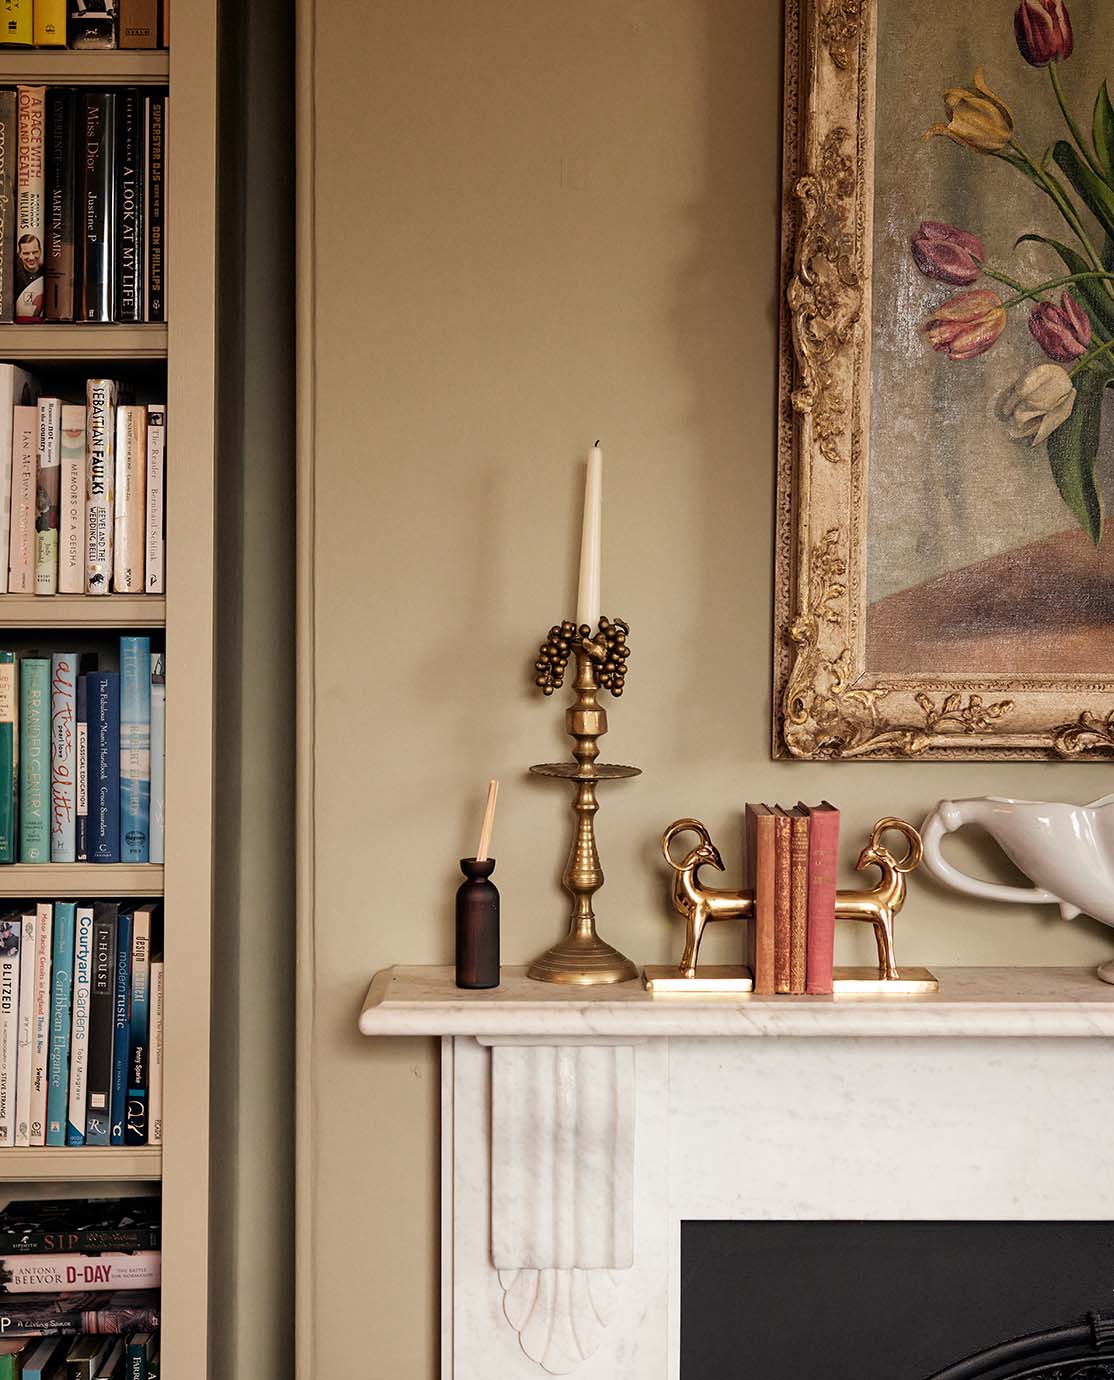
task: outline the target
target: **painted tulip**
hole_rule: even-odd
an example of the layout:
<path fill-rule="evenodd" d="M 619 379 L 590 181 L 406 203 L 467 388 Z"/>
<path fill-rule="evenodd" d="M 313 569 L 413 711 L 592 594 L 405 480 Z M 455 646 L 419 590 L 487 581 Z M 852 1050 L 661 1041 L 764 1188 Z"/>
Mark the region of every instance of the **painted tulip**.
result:
<path fill-rule="evenodd" d="M 947 223 L 926 221 L 921 223 L 911 240 L 912 253 L 918 268 L 925 275 L 952 285 L 965 286 L 972 284 L 979 276 L 985 255 L 983 243 L 979 238 Z"/>
<path fill-rule="evenodd" d="M 943 93 L 948 119 L 947 123 L 936 123 L 929 128 L 925 137 L 945 135 L 961 145 L 976 151 L 996 153 L 1006 147 L 1012 137 L 1013 119 L 1008 107 L 987 86 L 983 67 L 979 65 L 975 70 L 971 88 L 950 88 Z"/>
<path fill-rule="evenodd" d="M 998 415 L 1007 424 L 1011 438 L 1018 440 L 1029 440 L 1033 446 L 1040 444 L 1071 415 L 1076 397 L 1076 391 L 1066 370 L 1058 364 L 1045 363 L 1035 367 L 1003 394 L 998 403 Z"/>
<path fill-rule="evenodd" d="M 1073 51 L 1073 34 L 1070 18 L 1063 0 L 1021 0 L 1014 17 L 1015 36 L 1022 56 L 1031 66 L 1042 67 L 1051 62 L 1068 58 Z"/>
<path fill-rule="evenodd" d="M 979 289 L 947 299 L 926 321 L 923 331 L 935 351 L 946 353 L 951 360 L 961 361 L 973 358 L 987 351 L 1000 336 L 1006 323 L 1006 313 L 998 294 L 987 289 Z"/>
<path fill-rule="evenodd" d="M 1092 330 L 1090 319 L 1077 302 L 1066 291 L 1062 293 L 1059 306 L 1049 301 L 1038 302 L 1029 314 L 1029 329 L 1034 338 L 1050 359 L 1063 363 L 1069 363 L 1083 355 L 1091 342 Z"/>

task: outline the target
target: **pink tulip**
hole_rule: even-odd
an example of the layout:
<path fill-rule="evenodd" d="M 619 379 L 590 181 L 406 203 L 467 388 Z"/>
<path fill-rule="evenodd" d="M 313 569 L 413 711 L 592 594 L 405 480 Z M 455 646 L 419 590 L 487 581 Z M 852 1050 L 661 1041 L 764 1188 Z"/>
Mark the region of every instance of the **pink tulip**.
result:
<path fill-rule="evenodd" d="M 911 240 L 912 253 L 918 268 L 927 276 L 952 285 L 965 286 L 972 284 L 979 276 L 985 256 L 984 246 L 979 238 L 947 223 L 926 221 L 921 223 Z"/>
<path fill-rule="evenodd" d="M 1091 342 L 1092 330 L 1090 319 L 1076 301 L 1066 291 L 1062 293 L 1059 307 L 1048 301 L 1041 301 L 1034 306 L 1029 315 L 1029 331 L 1050 359 L 1067 364 L 1083 355 Z"/>
<path fill-rule="evenodd" d="M 926 320 L 923 330 L 934 350 L 946 353 L 951 360 L 961 361 L 973 358 L 989 350 L 1001 334 L 1006 324 L 1006 313 L 998 294 L 988 289 L 978 289 L 949 298 Z"/>
<path fill-rule="evenodd" d="M 1014 23 L 1016 40 L 1022 56 L 1033 67 L 1044 67 L 1051 62 L 1069 58 L 1073 49 L 1073 34 L 1070 18 L 1063 0 L 1022 0 L 1015 13 Z"/>

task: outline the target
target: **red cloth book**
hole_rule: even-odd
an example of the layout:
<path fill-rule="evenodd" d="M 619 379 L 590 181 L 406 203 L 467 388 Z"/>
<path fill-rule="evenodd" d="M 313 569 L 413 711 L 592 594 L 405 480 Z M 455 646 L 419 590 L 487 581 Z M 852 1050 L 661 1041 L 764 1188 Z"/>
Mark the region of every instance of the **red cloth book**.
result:
<path fill-rule="evenodd" d="M 807 949 L 806 991 L 811 994 L 824 994 L 833 992 L 833 964 L 840 814 L 838 809 L 826 801 L 815 807 L 807 807 L 809 818 Z"/>
<path fill-rule="evenodd" d="M 791 994 L 805 994 L 806 988 L 809 869 L 809 816 L 807 808 L 799 806 L 785 811 L 790 818 L 790 956 L 789 963 L 790 973 L 789 990 Z"/>
<path fill-rule="evenodd" d="M 774 927 L 775 993 L 790 993 L 791 867 L 791 819 L 781 807 L 774 807 L 775 857 Z"/>
<path fill-rule="evenodd" d="M 776 871 L 775 858 L 775 815 L 767 805 L 748 803 L 745 808 L 746 852 L 745 886 L 754 894 L 754 909 L 748 935 L 748 958 L 756 993 L 771 994 L 775 992 L 775 908 Z"/>

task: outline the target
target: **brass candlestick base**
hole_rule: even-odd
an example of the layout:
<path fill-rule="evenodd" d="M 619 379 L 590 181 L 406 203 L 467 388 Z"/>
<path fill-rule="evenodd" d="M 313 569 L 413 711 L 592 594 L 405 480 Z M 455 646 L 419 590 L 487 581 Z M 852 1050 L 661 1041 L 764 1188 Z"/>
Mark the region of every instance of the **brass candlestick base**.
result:
<path fill-rule="evenodd" d="M 574 835 L 562 882 L 574 899 L 568 935 L 529 965 L 528 976 L 536 980 L 577 985 L 600 985 L 636 979 L 639 973 L 636 965 L 597 935 L 592 900 L 605 881 L 596 845 L 594 820 L 599 808 L 596 790 L 598 782 L 639 776 L 637 767 L 598 764 L 599 739 L 607 730 L 607 713 L 597 700 L 602 681 L 615 694 L 621 693 L 625 670 L 627 626 L 601 618 L 596 640 L 590 640 L 590 628 L 564 624 L 553 628 L 536 664 L 538 685 L 548 694 L 560 686 L 570 653 L 576 656 L 575 701 L 566 711 L 566 728 L 573 740 L 573 762 L 535 765 L 529 769 L 534 774 L 573 782 L 576 790 L 572 806 L 575 818 Z"/>

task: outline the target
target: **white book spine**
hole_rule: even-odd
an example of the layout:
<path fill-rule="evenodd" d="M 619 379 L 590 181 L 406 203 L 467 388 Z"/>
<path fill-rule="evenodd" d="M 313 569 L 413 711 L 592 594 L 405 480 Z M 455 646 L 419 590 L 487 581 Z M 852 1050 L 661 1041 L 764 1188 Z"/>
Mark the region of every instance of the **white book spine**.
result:
<path fill-rule="evenodd" d="M 147 411 L 145 406 L 122 405 L 117 409 L 115 511 L 115 538 L 113 582 L 115 592 L 141 594 L 145 586 L 145 539 L 147 444 Z"/>
<path fill-rule="evenodd" d="M 154 960 L 150 966 L 151 1005 L 150 1010 L 148 1112 L 148 1144 L 161 1145 L 163 1141 L 163 1053 L 164 1031 L 164 993 L 165 969 L 164 960 Z"/>
<path fill-rule="evenodd" d="M 0 593 L 8 591 L 8 563 L 6 557 L 9 550 L 13 428 L 0 423 L 0 554 Z M 30 375 L 12 364 L 0 364 L 0 422 L 12 415 L 14 406 L 33 400 L 37 389 Z"/>
<path fill-rule="evenodd" d="M 91 943 L 94 911 L 92 907 L 78 906 L 75 915 L 75 948 L 71 1027 L 71 1036 L 66 1144 L 73 1146 L 83 1145 L 85 1136 L 91 968 Z"/>
<path fill-rule="evenodd" d="M 20 405 L 13 408 L 13 422 L 8 589 L 11 593 L 31 594 L 34 587 L 34 514 L 36 491 L 38 424 L 37 407 Z"/>
<path fill-rule="evenodd" d="M 87 458 L 86 557 L 86 593 L 93 595 L 108 595 L 113 571 L 114 503 L 114 438 L 117 386 L 110 378 L 89 379 L 87 386 L 86 442 Z"/>
<path fill-rule="evenodd" d="M 34 978 L 34 1026 L 32 1036 L 31 1106 L 30 1113 L 30 1146 L 43 1146 L 45 1142 L 48 1084 L 49 1035 L 51 1002 L 51 980 L 53 925 L 53 905 L 48 902 L 40 902 L 37 907 L 36 923 Z"/>
<path fill-rule="evenodd" d="M 20 920 L 0 920 L 0 1147 L 14 1145 L 16 1125 L 17 1053 L 20 976 Z"/>
<path fill-rule="evenodd" d="M 161 594 L 165 592 L 165 560 L 164 537 L 166 425 L 166 408 L 161 404 L 148 405 L 145 556 L 145 589 L 148 594 Z"/>
<path fill-rule="evenodd" d="M 76 816 L 77 764 L 76 685 L 78 654 L 74 652 L 55 652 L 51 659 L 51 861 L 56 862 L 73 862 L 76 858 Z"/>
<path fill-rule="evenodd" d="M 18 132 L 16 246 L 26 241 L 30 254 L 25 262 L 22 255 L 16 260 L 14 316 L 17 322 L 42 320 L 44 304 L 44 271 L 43 258 L 45 206 L 44 169 L 45 102 L 46 88 L 41 86 L 19 86 L 18 91 Z"/>
<path fill-rule="evenodd" d="M 165 843 L 165 769 L 166 747 L 166 693 L 165 652 L 151 653 L 151 712 L 149 858 L 151 863 L 163 863 Z"/>
<path fill-rule="evenodd" d="M 20 997 L 18 1009 L 17 1044 L 16 1122 L 14 1144 L 18 1147 L 28 1147 L 30 1143 L 31 1063 L 33 1038 L 35 977 L 36 915 L 32 913 L 22 915 L 20 949 Z"/>
<path fill-rule="evenodd" d="M 158 1250 L 131 1253 L 63 1254 L 46 1253 L 0 1256 L 0 1269 L 4 1276 L 4 1294 L 39 1293 L 71 1293 L 92 1290 L 111 1291 L 156 1288 L 160 1285 L 161 1254 Z M 68 1369 L 67 1374 L 74 1375 L 82 1372 Z"/>
<path fill-rule="evenodd" d="M 62 402 L 57 398 L 40 398 L 38 404 L 37 467 L 34 521 L 34 591 L 36 595 L 52 595 L 58 592 L 59 555 L 60 458 Z"/>
<path fill-rule="evenodd" d="M 86 513 L 86 434 L 84 406 L 67 404 L 62 407 L 60 461 L 61 466 L 60 485 L 59 590 L 65 594 L 83 594 L 85 589 Z"/>

